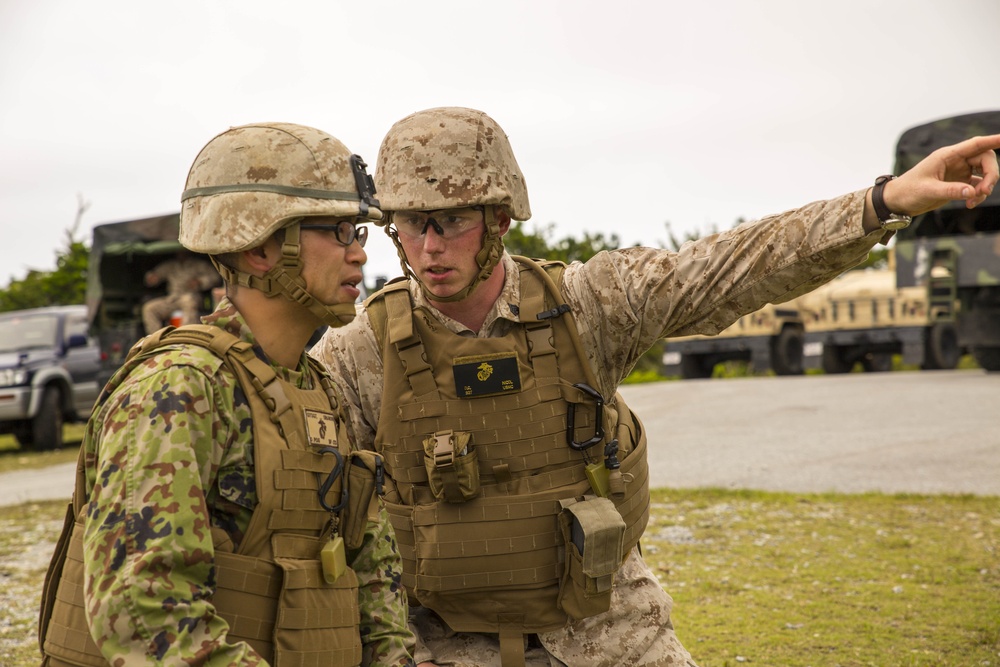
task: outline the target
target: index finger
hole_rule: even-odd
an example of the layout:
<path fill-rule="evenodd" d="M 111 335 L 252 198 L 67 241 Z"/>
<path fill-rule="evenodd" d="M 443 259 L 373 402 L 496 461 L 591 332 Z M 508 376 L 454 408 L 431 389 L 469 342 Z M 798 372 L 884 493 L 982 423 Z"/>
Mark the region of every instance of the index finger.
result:
<path fill-rule="evenodd" d="M 976 136 L 955 144 L 951 147 L 955 152 L 964 157 L 972 157 L 1000 149 L 1000 134 Z"/>

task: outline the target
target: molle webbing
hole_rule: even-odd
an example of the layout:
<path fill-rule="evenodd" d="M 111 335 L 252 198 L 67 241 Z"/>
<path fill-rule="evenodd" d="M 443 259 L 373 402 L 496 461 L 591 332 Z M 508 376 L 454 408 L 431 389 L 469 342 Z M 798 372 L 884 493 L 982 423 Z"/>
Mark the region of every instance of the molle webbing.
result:
<path fill-rule="evenodd" d="M 254 429 L 255 474 L 259 501 L 238 553 L 226 553 L 228 537 L 214 532 L 217 584 L 212 604 L 230 626 L 227 642 L 245 641 L 267 660 L 294 667 L 318 664 L 360 665 L 361 655 L 356 575 L 349 569 L 333 585 L 326 583 L 317 557 L 331 515 L 319 505 L 317 478 L 331 473 L 336 457 L 312 450 L 307 439 L 302 409 L 312 408 L 337 415 L 339 427 L 333 437 L 346 462 L 348 443 L 338 390 L 310 358 L 314 390 L 300 390 L 279 379 L 272 368 L 256 357 L 250 345 L 214 326 L 190 325 L 180 329 L 164 329 L 138 343 L 102 395 L 102 401 L 140 363 L 167 345 L 188 344 L 203 346 L 219 356 L 238 379 L 249 401 Z M 73 502 L 68 510 L 66 526 L 47 578 L 39 629 L 47 664 L 101 666 L 107 664 L 89 634 L 83 595 L 83 545 L 86 481 L 81 447 Z M 338 504 L 344 478 L 343 473 L 327 495 L 329 504 Z"/>
<path fill-rule="evenodd" d="M 516 258 L 521 266 L 520 325 L 499 339 L 457 336 L 435 321 L 433 311 L 412 307 L 405 281 L 388 286 L 366 304 L 374 333 L 382 345 L 385 371 L 383 405 L 376 436 L 376 449 L 385 455 L 386 470 L 393 483 L 385 502 L 404 563 L 403 584 L 422 605 L 434 610 L 455 630 L 502 633 L 512 636 L 561 628 L 568 618 L 557 604 L 564 547 L 558 521 L 561 500 L 593 493 L 584 470 L 586 463 L 603 460 L 604 444 L 617 437 L 625 494 L 612 499 L 626 524 L 622 558 L 636 545 L 648 520 L 649 504 L 645 433 L 619 395 L 603 409 L 604 438 L 584 455 L 567 444 L 568 406 L 575 405 L 573 441 L 583 442 L 594 434 L 596 412 L 593 397 L 573 384 L 597 386 L 571 317 L 556 288 L 562 265 L 547 265 L 543 270 L 528 259 Z M 441 432 L 468 433 L 479 469 L 479 494 L 464 502 L 446 502 L 435 497 L 430 486 L 425 441 Z M 495 394 L 460 398 L 455 360 L 501 359 L 516 356 L 519 390 Z"/>

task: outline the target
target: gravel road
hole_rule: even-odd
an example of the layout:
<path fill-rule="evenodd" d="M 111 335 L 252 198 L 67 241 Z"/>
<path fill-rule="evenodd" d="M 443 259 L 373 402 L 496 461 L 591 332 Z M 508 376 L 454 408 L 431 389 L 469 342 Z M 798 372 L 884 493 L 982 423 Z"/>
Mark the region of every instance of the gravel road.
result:
<path fill-rule="evenodd" d="M 772 377 L 668 382 L 623 387 L 622 394 L 648 427 L 651 486 L 683 488 L 714 487 L 806 492 L 894 492 L 1000 495 L 1000 373 L 963 370 L 954 371 Z M 44 469 L 0 474 L 0 505 L 18 504 L 30 500 L 70 498 L 75 462 Z"/>

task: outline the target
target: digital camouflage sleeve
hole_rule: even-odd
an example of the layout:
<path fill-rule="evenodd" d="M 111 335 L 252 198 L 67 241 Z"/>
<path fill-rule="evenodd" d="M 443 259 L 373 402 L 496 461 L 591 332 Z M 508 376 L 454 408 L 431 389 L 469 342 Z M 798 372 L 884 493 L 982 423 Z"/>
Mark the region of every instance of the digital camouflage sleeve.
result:
<path fill-rule="evenodd" d="M 696 333 L 717 333 L 743 315 L 771 301 L 780 302 L 809 291 L 862 261 L 883 233 L 865 235 L 861 224 L 866 191 L 860 191 L 830 200 L 817 202 L 685 244 L 679 251 L 636 247 L 600 253 L 585 263 L 574 262 L 563 272 L 562 294 L 573 313 L 585 352 L 598 380 L 598 391 L 612 397 L 636 360 L 661 338 Z M 634 550 L 616 576 L 610 612 L 567 624 L 565 628 L 538 636 L 547 654 L 543 663 L 608 667 L 642 667 L 691 663 L 688 655 L 674 634 L 671 619 L 672 600 L 663 592 L 649 567 Z M 351 435 L 356 447 L 372 448 L 382 406 L 383 368 L 380 345 L 364 310 L 350 326 L 329 330 L 310 352 L 326 365 L 340 384 L 350 408 Z M 500 650 L 495 636 L 437 630 L 433 625 L 419 626 L 417 660 L 432 657 L 426 646 L 433 642 L 438 652 L 434 657 L 455 665 L 478 664 Z M 506 253 L 502 259 L 506 274 L 503 290 L 480 331 L 475 332 L 437 311 L 436 319 L 455 333 L 484 337 L 505 336 L 526 313 L 520 313 L 520 289 L 515 262 Z M 411 280 L 410 295 L 415 305 L 433 307 Z M 421 614 L 413 615 L 414 623 L 421 623 Z"/>

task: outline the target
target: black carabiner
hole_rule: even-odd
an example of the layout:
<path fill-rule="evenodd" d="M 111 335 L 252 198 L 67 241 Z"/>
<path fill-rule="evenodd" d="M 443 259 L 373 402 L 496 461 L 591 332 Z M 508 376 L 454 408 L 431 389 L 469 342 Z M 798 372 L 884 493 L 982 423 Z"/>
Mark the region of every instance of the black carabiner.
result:
<path fill-rule="evenodd" d="M 585 383 L 579 383 L 572 385 L 595 400 L 595 424 L 594 435 L 586 441 L 578 442 L 574 440 L 575 412 L 576 405 L 569 402 L 567 416 L 567 444 L 576 451 L 584 451 L 602 441 L 604 437 L 603 422 L 603 413 L 604 399 L 600 393 Z"/>
<path fill-rule="evenodd" d="M 329 512 L 334 513 L 341 511 L 347 505 L 348 497 L 348 491 L 346 483 L 342 485 L 341 502 L 335 506 L 330 506 L 326 500 L 326 496 L 336 480 L 342 474 L 344 466 L 342 454 L 334 447 L 324 447 L 318 450 L 319 454 L 333 453 L 336 458 L 336 465 L 326 478 L 320 485 L 318 491 L 319 501 L 322 507 Z"/>

